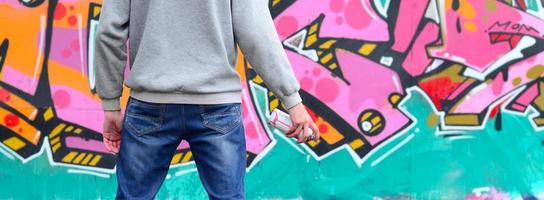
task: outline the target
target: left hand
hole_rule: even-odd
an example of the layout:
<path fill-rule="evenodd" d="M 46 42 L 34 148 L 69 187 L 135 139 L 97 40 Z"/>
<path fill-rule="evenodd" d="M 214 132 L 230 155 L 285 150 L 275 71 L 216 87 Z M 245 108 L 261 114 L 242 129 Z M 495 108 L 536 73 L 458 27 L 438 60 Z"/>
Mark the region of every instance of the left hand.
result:
<path fill-rule="evenodd" d="M 107 150 L 116 155 L 119 151 L 121 139 L 121 133 L 123 117 L 122 113 L 119 111 L 104 111 L 103 132 L 103 141 L 105 146 Z"/>
<path fill-rule="evenodd" d="M 288 109 L 288 112 L 292 121 L 292 126 L 290 130 L 285 133 L 289 137 L 297 137 L 303 130 L 303 137 L 298 137 L 297 142 L 300 143 L 306 142 L 310 136 L 310 128 L 313 132 L 314 136 L 314 141 L 319 142 L 320 140 L 320 134 L 317 125 L 313 121 L 311 117 L 305 108 L 304 103 L 300 103 Z"/>

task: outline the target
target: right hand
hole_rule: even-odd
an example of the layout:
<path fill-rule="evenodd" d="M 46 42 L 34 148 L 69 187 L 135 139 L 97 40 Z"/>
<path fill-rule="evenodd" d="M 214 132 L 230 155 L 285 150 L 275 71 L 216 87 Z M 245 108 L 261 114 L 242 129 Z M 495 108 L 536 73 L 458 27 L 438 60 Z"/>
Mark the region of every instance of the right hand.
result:
<path fill-rule="evenodd" d="M 288 110 L 293 125 L 290 130 L 285 133 L 289 137 L 297 137 L 297 142 L 300 143 L 306 142 L 310 137 L 310 128 L 315 136 L 313 140 L 316 142 L 320 142 L 320 135 L 319 130 L 312 118 L 307 111 L 303 103 L 299 103 Z M 302 135 L 302 138 L 297 136 Z"/>
<path fill-rule="evenodd" d="M 118 154 L 121 140 L 121 133 L 123 116 L 121 112 L 119 110 L 117 111 L 104 111 L 103 135 L 103 141 L 105 146 L 107 150 L 114 154 Z"/>

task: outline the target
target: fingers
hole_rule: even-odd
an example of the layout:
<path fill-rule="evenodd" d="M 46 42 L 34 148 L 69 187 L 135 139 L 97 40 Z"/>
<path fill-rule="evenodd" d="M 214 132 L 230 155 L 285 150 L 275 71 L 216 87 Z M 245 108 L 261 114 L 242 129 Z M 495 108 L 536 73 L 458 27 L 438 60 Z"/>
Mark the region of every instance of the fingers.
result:
<path fill-rule="evenodd" d="M 291 126 L 289 130 L 286 132 L 285 131 L 286 136 L 291 137 L 293 137 L 295 134 L 294 133 L 298 126 Z"/>
<path fill-rule="evenodd" d="M 107 150 L 111 153 L 115 152 L 114 151 L 112 141 L 106 138 L 104 138 L 104 144 Z"/>
<path fill-rule="evenodd" d="M 300 127 L 302 127 L 302 130 L 299 130 L 302 132 L 299 132 L 297 142 L 300 143 L 306 142 L 311 139 L 312 140 L 316 141 L 314 142 L 319 142 L 320 140 L 320 135 L 319 130 L 316 124 L 311 120 L 309 121 L 304 123 L 299 126 Z M 297 133 L 297 131 L 294 132 Z"/>
<path fill-rule="evenodd" d="M 117 154 L 119 152 L 120 140 L 115 140 L 117 141 L 111 141 L 112 148 L 112 152 L 115 154 Z"/>
<path fill-rule="evenodd" d="M 117 133 L 121 134 L 122 130 L 122 125 L 123 121 L 121 120 L 123 120 L 122 115 L 120 118 L 116 118 L 115 123 L 114 121 L 115 129 L 117 132 Z"/>
<path fill-rule="evenodd" d="M 117 154 L 119 151 L 120 144 L 120 140 L 112 140 L 104 136 L 103 139 L 104 144 L 107 150 L 112 153 L 115 154 Z"/>
<path fill-rule="evenodd" d="M 299 134 L 302 128 L 303 128 L 301 124 L 299 124 L 297 125 L 292 127 L 294 130 L 295 128 L 295 130 L 291 132 L 291 133 L 286 136 L 291 137 L 297 137 Z"/>
<path fill-rule="evenodd" d="M 123 120 L 122 115 L 121 115 L 117 113 L 108 113 L 105 117 L 103 125 L 103 135 L 110 140 L 119 140 L 122 130 L 122 124 Z"/>
<path fill-rule="evenodd" d="M 309 123 L 307 122 L 302 125 L 303 128 L 302 137 L 299 137 L 297 141 L 297 142 L 302 143 L 307 141 L 310 135 Z"/>
<path fill-rule="evenodd" d="M 310 127 L 313 131 L 314 136 L 313 140 L 316 142 L 319 142 L 320 140 L 320 135 L 319 130 L 316 124 L 312 121 L 310 124 Z"/>
<path fill-rule="evenodd" d="M 114 154 L 118 153 L 120 148 L 121 136 L 122 129 L 123 117 L 120 112 L 105 112 L 105 116 L 103 126 L 103 142 L 106 149 L 110 152 Z"/>
<path fill-rule="evenodd" d="M 104 137 L 103 138 L 103 143 L 106 149 L 110 152 L 113 151 L 111 149 L 111 145 L 109 144 L 109 140 Z"/>

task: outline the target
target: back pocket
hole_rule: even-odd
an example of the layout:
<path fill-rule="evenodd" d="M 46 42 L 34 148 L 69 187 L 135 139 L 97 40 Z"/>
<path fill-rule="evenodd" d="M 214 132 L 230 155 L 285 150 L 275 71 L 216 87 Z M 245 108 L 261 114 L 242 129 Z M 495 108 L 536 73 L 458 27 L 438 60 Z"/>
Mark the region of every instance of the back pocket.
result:
<path fill-rule="evenodd" d="M 236 128 L 240 125 L 242 121 L 241 110 L 241 103 L 228 103 L 224 104 L 203 104 L 199 105 L 200 107 L 202 121 L 204 126 L 211 129 L 216 131 L 222 134 L 226 134 L 230 132 Z"/>
<path fill-rule="evenodd" d="M 154 103 L 138 100 L 134 98 L 130 97 L 127 108 L 125 112 L 126 118 L 125 122 L 128 129 L 136 135 L 138 136 L 142 136 L 158 130 L 160 129 L 163 123 L 164 113 L 166 106 L 165 104 Z"/>

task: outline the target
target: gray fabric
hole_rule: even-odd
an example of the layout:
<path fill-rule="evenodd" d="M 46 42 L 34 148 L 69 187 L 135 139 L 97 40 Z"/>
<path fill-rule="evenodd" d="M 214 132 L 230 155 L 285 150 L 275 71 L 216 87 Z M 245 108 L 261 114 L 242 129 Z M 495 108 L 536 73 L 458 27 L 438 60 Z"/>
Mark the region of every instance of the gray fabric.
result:
<path fill-rule="evenodd" d="M 264 82 L 288 109 L 302 101 L 299 92 L 300 86 L 294 74 L 278 36 L 268 8 L 268 0 L 186 0 L 182 1 L 170 0 L 104 0 L 96 34 L 94 57 L 96 78 L 96 91 L 102 102 L 102 110 L 120 110 L 119 100 L 124 84 L 131 89 L 130 95 L 138 99 L 152 102 L 166 103 L 208 104 L 241 102 L 241 80 L 235 69 L 237 54 L 236 43 L 240 48 L 256 72 L 263 78 Z M 125 81 L 123 73 L 128 57 L 131 72 Z M 130 49 L 128 53 L 126 43 L 128 38 Z"/>

